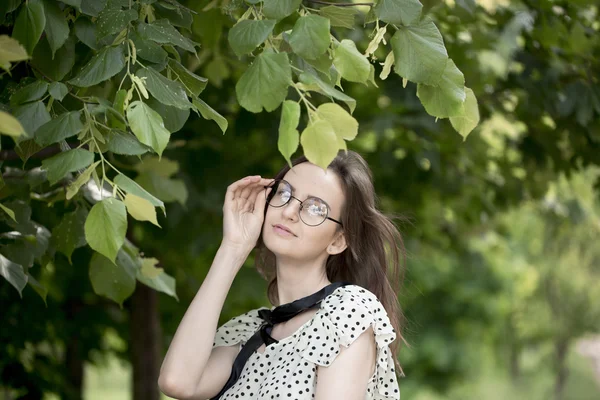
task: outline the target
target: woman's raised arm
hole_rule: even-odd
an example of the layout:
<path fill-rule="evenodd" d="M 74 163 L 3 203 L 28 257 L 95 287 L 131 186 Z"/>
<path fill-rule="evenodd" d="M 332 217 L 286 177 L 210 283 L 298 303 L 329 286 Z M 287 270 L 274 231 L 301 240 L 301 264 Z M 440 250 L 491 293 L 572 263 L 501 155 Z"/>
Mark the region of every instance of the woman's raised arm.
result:
<path fill-rule="evenodd" d="M 235 277 L 256 243 L 261 230 L 264 218 L 263 212 L 265 204 L 264 187 L 273 180 L 254 176 L 239 180 L 228 187 L 223 208 L 224 214 L 223 239 L 207 275 L 181 321 L 170 345 L 161 367 L 158 383 L 160 390 L 168 396 L 180 399 L 189 399 L 194 398 L 205 399 L 217 394 L 227 381 L 239 346 L 211 349 L 218 326 L 219 316 L 228 293 Z"/>

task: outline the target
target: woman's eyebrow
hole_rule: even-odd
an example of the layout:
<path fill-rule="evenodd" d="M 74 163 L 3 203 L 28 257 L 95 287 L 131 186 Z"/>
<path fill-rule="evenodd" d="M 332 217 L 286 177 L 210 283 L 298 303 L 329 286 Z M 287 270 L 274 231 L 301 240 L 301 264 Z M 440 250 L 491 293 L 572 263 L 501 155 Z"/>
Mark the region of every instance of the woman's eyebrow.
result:
<path fill-rule="evenodd" d="M 318 196 L 312 195 L 311 194 L 307 194 L 307 197 L 316 197 L 320 199 L 322 199 Z M 288 181 L 288 183 L 294 192 L 296 190 L 292 184 Z"/>

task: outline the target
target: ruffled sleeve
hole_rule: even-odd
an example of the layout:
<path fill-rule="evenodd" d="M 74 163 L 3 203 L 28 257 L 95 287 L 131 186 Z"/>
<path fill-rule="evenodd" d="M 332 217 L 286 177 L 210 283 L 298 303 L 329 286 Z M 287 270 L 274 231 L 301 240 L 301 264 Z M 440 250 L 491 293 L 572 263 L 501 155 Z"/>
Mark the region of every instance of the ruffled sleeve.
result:
<path fill-rule="evenodd" d="M 340 288 L 324 300 L 311 325 L 300 339 L 298 345 L 301 350 L 303 358 L 316 365 L 327 367 L 333 362 L 341 350 L 341 346 L 349 347 L 361 334 L 371 326 L 375 335 L 377 360 L 375 371 L 368 386 L 368 391 L 374 400 L 395 399 L 400 398 L 393 357 L 389 345 L 396 339 L 396 333 L 383 306 L 373 293 L 357 285 L 349 285 Z"/>
<path fill-rule="evenodd" d="M 231 319 L 219 327 L 216 332 L 213 347 L 224 346 L 231 346 L 240 343 L 245 344 L 248 340 L 259 328 L 263 320 L 258 315 L 259 308 L 247 312 Z"/>

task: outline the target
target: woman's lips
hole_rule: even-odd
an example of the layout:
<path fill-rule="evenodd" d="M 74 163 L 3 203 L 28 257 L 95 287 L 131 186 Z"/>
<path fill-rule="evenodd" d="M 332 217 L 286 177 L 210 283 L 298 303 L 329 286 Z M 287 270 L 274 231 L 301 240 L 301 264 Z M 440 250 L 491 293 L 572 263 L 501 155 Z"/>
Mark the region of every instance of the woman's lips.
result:
<path fill-rule="evenodd" d="M 286 237 L 295 236 L 294 234 L 286 230 L 280 226 L 279 225 L 275 225 L 273 228 L 274 230 L 278 235 Z"/>

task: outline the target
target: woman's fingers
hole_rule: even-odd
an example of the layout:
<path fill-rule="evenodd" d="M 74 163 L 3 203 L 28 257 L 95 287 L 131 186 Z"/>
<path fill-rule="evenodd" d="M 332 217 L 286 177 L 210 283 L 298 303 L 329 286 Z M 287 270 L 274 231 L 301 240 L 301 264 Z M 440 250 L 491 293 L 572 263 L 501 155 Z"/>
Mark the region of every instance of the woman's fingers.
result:
<path fill-rule="evenodd" d="M 259 193 L 265 190 L 263 188 L 273 182 L 273 179 L 269 178 L 262 178 L 258 175 L 246 177 L 235 182 L 228 186 L 225 200 L 225 204 L 233 205 L 235 209 L 247 211 L 252 211 L 253 208 Z"/>
<path fill-rule="evenodd" d="M 233 183 L 229 185 L 226 192 L 225 201 L 228 202 L 233 202 L 241 194 L 240 189 L 251 183 L 255 180 L 257 176 L 248 176 Z"/>
<path fill-rule="evenodd" d="M 265 207 L 266 202 L 266 198 L 271 191 L 273 189 L 270 187 L 268 188 L 262 188 L 260 195 L 258 195 L 254 204 L 254 209 L 253 213 L 263 213 L 263 211 Z M 263 185 L 266 186 L 268 185 Z"/>
<path fill-rule="evenodd" d="M 241 187 L 237 190 L 240 190 L 239 197 L 240 200 L 245 201 L 249 198 L 256 184 L 256 183 L 260 181 L 260 176 L 259 178 L 255 177 L 251 177 L 251 179 L 249 179 L 249 184 L 248 184 L 243 187 Z M 236 200 L 238 198 L 237 194 L 236 196 Z"/>
<path fill-rule="evenodd" d="M 247 200 L 247 205 L 245 208 L 246 211 L 252 212 L 256 207 L 256 200 L 258 196 L 264 196 L 264 190 L 265 192 L 264 185 L 259 184 L 255 187 L 254 187 Z"/>

